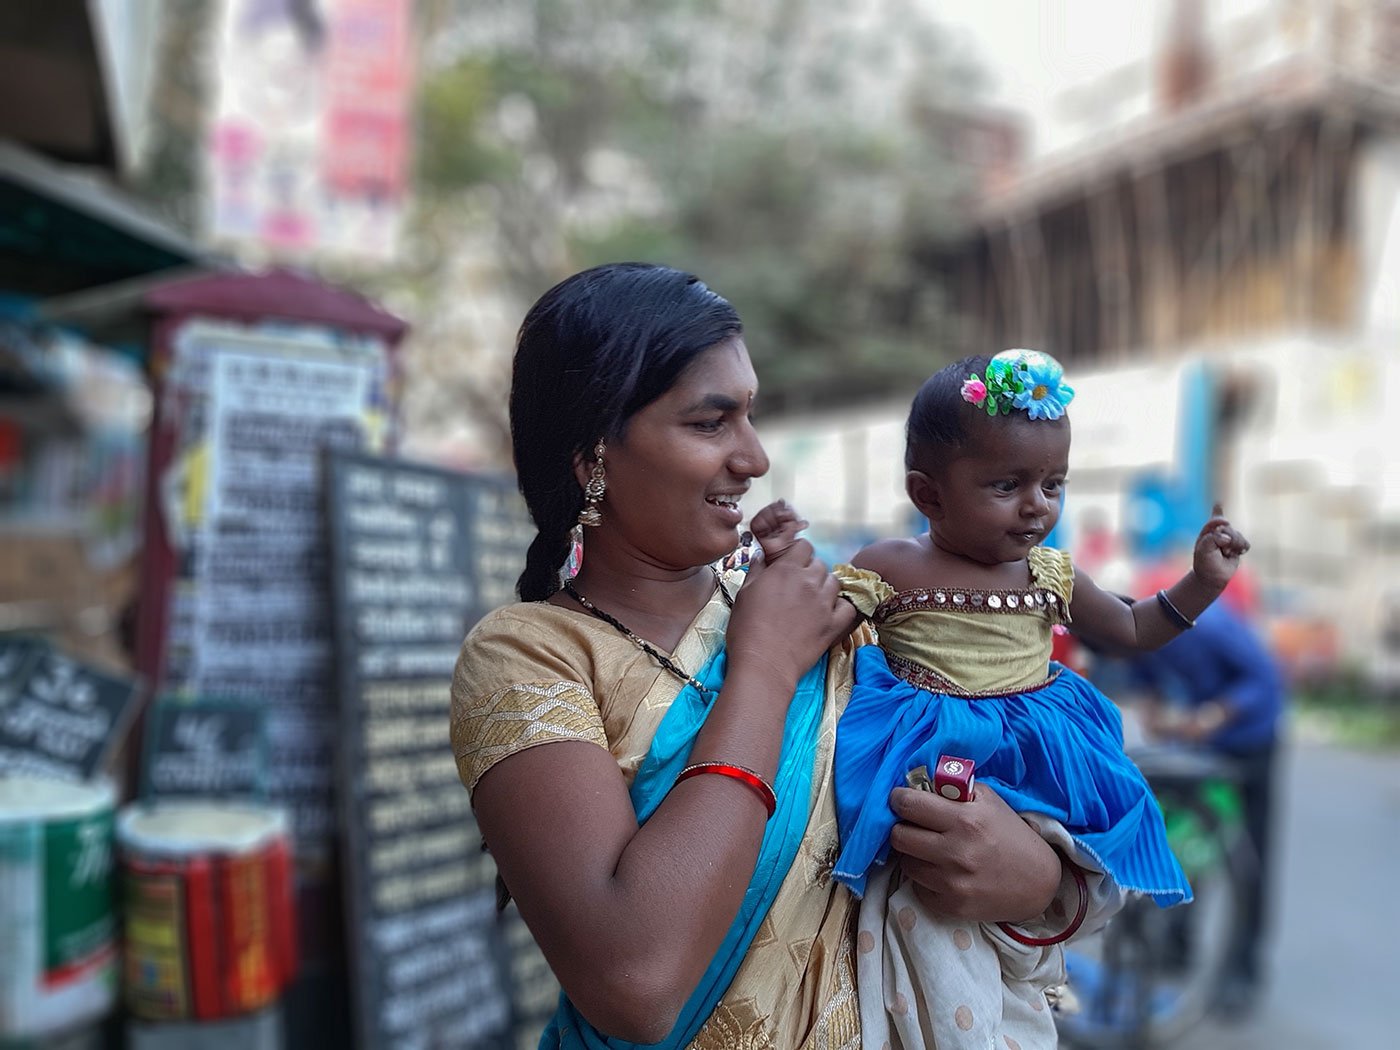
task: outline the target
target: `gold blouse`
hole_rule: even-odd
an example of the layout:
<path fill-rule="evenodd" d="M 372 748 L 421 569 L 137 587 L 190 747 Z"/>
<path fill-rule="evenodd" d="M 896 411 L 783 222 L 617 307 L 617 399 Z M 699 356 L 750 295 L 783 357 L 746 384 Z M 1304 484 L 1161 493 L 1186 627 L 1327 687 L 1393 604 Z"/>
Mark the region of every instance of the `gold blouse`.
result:
<path fill-rule="evenodd" d="M 875 572 L 844 565 L 834 567 L 844 594 L 877 629 L 880 643 L 895 673 L 915 684 L 935 690 L 977 696 L 1024 690 L 1046 681 L 1054 625 L 1070 623 L 1069 607 L 1073 589 L 1073 567 L 1067 552 L 1036 546 L 1028 553 L 1029 577 L 1024 588 L 989 590 L 922 588 L 897 591 Z"/>
<path fill-rule="evenodd" d="M 460 777 L 469 791 L 494 764 L 521 750 L 561 740 L 584 740 L 609 750 L 630 785 L 661 720 L 681 687 L 678 681 L 612 627 L 586 613 L 545 603 L 519 603 L 496 610 L 477 624 L 463 644 L 453 679 L 451 737 Z M 853 945 L 854 897 L 829 878 L 838 847 L 831 768 L 836 722 L 850 694 L 854 648 L 873 638 L 864 627 L 831 651 L 824 709 L 816 754 L 810 819 L 798 854 L 730 987 L 690 1047 L 696 1050 L 805 1050 L 809 1047 L 859 1049 L 859 1014 L 854 985 Z M 692 674 L 722 647 L 730 609 L 717 593 L 693 621 L 670 657 Z M 730 571 L 723 580 L 732 593 L 747 575 Z"/>

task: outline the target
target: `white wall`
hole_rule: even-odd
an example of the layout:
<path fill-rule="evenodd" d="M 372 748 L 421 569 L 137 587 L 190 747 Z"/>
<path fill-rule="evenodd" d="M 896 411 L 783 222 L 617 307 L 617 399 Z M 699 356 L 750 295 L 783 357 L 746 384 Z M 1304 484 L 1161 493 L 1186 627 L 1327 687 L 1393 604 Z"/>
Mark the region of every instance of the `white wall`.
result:
<path fill-rule="evenodd" d="M 1400 337 L 1400 207 L 1400 137 L 1384 136 L 1369 142 L 1359 156 L 1355 175 L 1356 229 L 1359 255 L 1358 292 L 1361 314 L 1357 322 L 1362 332 L 1373 339 L 1384 340 Z"/>
<path fill-rule="evenodd" d="M 1210 366 L 1251 386 L 1254 404 L 1232 447 L 1223 498 L 1229 514 L 1252 539 L 1249 562 L 1275 608 L 1312 617 L 1334 626 L 1348 655 L 1361 662 L 1373 651 L 1383 592 L 1400 584 L 1400 552 L 1389 538 L 1400 534 L 1400 340 L 1294 334 L 1253 343 L 1211 348 Z M 909 534 L 916 517 L 903 492 L 903 424 L 909 401 L 902 399 L 873 409 L 760 423 L 760 432 L 774 465 L 768 477 L 756 481 L 744 507 L 750 515 L 776 495 L 789 499 L 814 523 L 814 534 Z M 1121 530 L 1128 480 L 1144 469 L 1169 466 L 1175 461 L 1181 373 L 1197 357 L 1187 354 L 1171 363 L 1067 377 L 1078 393 L 1070 411 L 1074 433 L 1065 521 L 1072 541 L 1084 516 L 1096 513 Z"/>

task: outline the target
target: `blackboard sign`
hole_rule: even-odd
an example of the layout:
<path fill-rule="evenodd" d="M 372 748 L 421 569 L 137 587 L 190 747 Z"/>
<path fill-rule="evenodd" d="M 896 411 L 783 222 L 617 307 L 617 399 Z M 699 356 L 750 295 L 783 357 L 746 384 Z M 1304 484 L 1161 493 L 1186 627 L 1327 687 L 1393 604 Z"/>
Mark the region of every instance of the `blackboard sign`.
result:
<path fill-rule="evenodd" d="M 40 638 L 16 635 L 0 635 L 0 705 L 9 699 L 26 681 L 39 654 L 48 648 L 48 643 Z"/>
<path fill-rule="evenodd" d="M 126 732 L 137 698 L 136 680 L 105 672 L 64 653 L 41 639 L 0 636 L 0 773 L 30 774 L 74 781 L 89 779 L 101 771 Z"/>
<path fill-rule="evenodd" d="M 482 615 L 508 598 L 532 530 L 509 478 L 465 475 L 353 454 L 331 453 L 327 459 L 327 496 L 331 542 L 333 625 L 340 679 L 340 772 L 348 903 L 360 1048 L 512 1047 L 512 964 L 495 907 L 494 864 L 482 848 L 467 796 L 458 778 L 448 736 L 451 675 L 464 632 Z"/>
<path fill-rule="evenodd" d="M 545 1025 L 555 1012 L 559 1002 L 560 988 L 547 961 L 512 901 L 500 916 L 500 921 L 510 978 L 513 1001 L 515 1050 L 536 1050 Z"/>
<path fill-rule="evenodd" d="M 268 795 L 267 748 L 264 708 L 230 701 L 185 701 L 162 699 L 148 713 L 142 759 L 141 793 L 144 799 L 215 797 L 225 800 L 264 801 Z"/>

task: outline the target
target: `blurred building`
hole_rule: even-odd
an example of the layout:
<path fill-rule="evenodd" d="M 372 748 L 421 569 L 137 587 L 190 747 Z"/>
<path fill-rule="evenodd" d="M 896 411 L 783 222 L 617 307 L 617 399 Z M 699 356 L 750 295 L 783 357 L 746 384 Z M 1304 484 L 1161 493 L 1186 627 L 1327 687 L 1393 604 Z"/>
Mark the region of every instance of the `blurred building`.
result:
<path fill-rule="evenodd" d="M 155 220 L 120 189 L 144 137 L 151 60 L 159 26 L 158 8 L 135 0 L 90 3 L 79 0 L 54 0 L 40 5 L 0 4 L 0 288 L 13 302 L 82 289 L 188 264 L 200 254 L 191 241 Z"/>
<path fill-rule="evenodd" d="M 947 358 L 1017 346 L 1043 347 L 1064 361 L 1078 390 L 1068 529 L 1086 511 L 1162 541 L 1197 527 L 1218 497 L 1255 542 L 1250 559 L 1270 594 L 1273 613 L 1313 624 L 1300 637 L 1329 636 L 1353 662 L 1374 666 L 1400 593 L 1400 450 L 1388 412 L 1400 403 L 1400 2 L 1389 0 L 1259 2 L 1237 20 L 1208 24 L 1201 2 L 1177 3 L 1168 38 L 1149 68 L 1114 73 L 1091 106 L 1081 92 L 1087 143 L 1015 179 L 991 182 L 958 234 L 924 250 L 929 276 L 945 283 L 961 316 L 939 346 Z M 768 430 L 775 454 L 773 491 L 791 492 L 808 517 L 842 528 L 900 531 L 912 527 L 902 490 L 902 402 L 816 428 L 796 422 Z"/>

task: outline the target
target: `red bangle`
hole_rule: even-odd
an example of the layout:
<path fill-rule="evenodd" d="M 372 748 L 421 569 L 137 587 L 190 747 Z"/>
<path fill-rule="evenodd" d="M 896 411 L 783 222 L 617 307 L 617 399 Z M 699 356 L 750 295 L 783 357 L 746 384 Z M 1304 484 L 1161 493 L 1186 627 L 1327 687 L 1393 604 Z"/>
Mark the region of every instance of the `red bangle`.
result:
<path fill-rule="evenodd" d="M 1084 872 L 1057 849 L 1062 861 L 1069 869 L 1074 879 L 1079 895 L 1079 903 L 1077 912 L 1065 929 L 1059 933 L 1048 937 L 1035 937 L 1028 935 L 1009 923 L 997 922 L 998 926 L 1005 934 L 1021 944 L 1033 947 L 1045 947 L 1061 943 L 1072 937 L 1080 928 L 1085 920 L 1088 910 L 1089 896 Z"/>
<path fill-rule="evenodd" d="M 695 776 L 703 774 L 716 774 L 733 778 L 748 786 L 761 798 L 770 819 L 776 810 L 776 798 L 773 788 L 762 776 L 752 770 L 740 766 L 719 762 L 701 762 L 684 767 L 676 777 L 676 784 Z"/>

